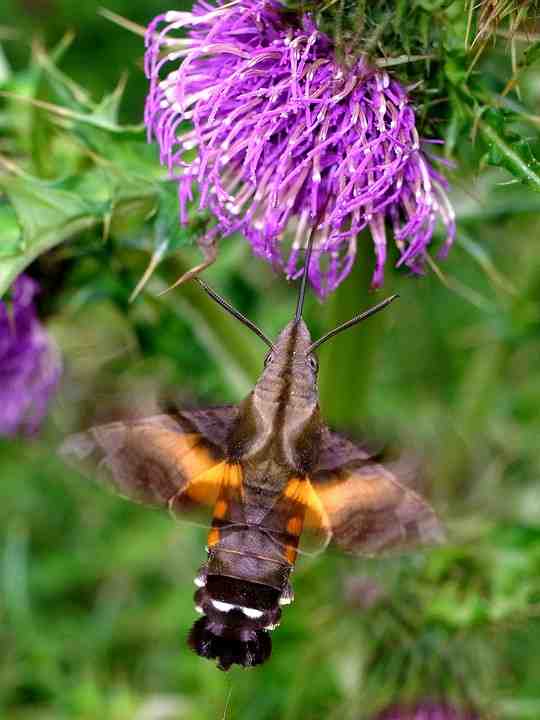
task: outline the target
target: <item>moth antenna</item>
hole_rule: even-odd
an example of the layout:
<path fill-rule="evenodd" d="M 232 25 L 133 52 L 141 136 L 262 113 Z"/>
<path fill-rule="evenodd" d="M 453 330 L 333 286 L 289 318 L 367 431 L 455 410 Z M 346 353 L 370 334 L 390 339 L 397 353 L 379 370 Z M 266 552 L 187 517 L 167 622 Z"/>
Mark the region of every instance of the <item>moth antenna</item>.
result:
<path fill-rule="evenodd" d="M 272 350 L 274 349 L 273 343 L 268 338 L 259 327 L 236 309 L 227 301 L 213 290 L 199 277 L 194 278 L 211 299 L 217 303 L 230 314 L 251 330 Z"/>
<path fill-rule="evenodd" d="M 307 351 L 308 354 L 312 352 L 329 339 L 341 332 L 356 325 L 387 307 L 391 303 L 399 297 L 399 294 L 394 294 L 371 308 L 354 317 L 326 334 L 322 337 L 310 345 Z"/>
<path fill-rule="evenodd" d="M 299 290 L 295 315 L 294 322 L 298 323 L 301 318 L 304 303 L 311 257 L 315 232 L 319 224 L 320 214 L 310 231 L 305 257 L 304 269 Z"/>

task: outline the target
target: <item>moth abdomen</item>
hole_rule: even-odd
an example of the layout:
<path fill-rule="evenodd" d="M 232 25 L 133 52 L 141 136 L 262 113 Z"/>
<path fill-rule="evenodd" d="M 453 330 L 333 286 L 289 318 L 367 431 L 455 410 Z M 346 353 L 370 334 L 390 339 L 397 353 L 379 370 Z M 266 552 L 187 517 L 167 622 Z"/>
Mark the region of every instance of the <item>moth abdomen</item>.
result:
<path fill-rule="evenodd" d="M 255 631 L 243 638 L 238 635 L 217 632 L 209 618 L 205 616 L 195 622 L 189 633 L 187 642 L 189 647 L 195 651 L 200 657 L 217 661 L 218 668 L 226 672 L 235 664 L 245 667 L 252 667 L 263 663 L 270 658 L 272 649 L 271 637 L 267 631 L 263 630 Z"/>
<path fill-rule="evenodd" d="M 234 664 L 246 667 L 262 664 L 270 657 L 272 645 L 269 632 L 278 626 L 281 615 L 280 600 L 281 594 L 278 589 L 261 583 L 254 583 L 247 580 L 209 573 L 205 578 L 205 584 L 196 591 L 195 596 L 196 609 L 204 615 L 193 626 L 188 637 L 188 645 L 201 657 L 216 659 L 219 668 L 226 671 Z"/>

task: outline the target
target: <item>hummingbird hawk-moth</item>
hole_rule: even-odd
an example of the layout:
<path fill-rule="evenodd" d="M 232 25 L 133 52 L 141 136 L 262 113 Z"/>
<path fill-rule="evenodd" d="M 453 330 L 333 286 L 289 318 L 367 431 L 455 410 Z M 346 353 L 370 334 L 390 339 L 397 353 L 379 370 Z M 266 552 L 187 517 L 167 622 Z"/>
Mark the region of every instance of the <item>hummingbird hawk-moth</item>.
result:
<path fill-rule="evenodd" d="M 68 460 L 99 467 L 116 493 L 145 505 L 168 508 L 174 516 L 181 516 L 195 504 L 212 510 L 212 521 L 207 542 L 207 559 L 196 577 L 195 608 L 201 615 L 190 631 L 188 643 L 200 656 L 216 660 L 220 668 L 227 671 L 232 665 L 253 666 L 265 662 L 271 654 L 271 632 L 279 625 L 282 607 L 294 600 L 289 577 L 294 567 L 302 532 L 316 533 L 348 553 L 368 555 L 440 541 L 443 529 L 430 505 L 364 449 L 328 428 L 321 418 L 317 386 L 318 363 L 314 351 L 329 338 L 386 307 L 396 296 L 391 297 L 313 342 L 301 316 L 312 246 L 309 242 L 294 319 L 283 330 L 274 342 L 198 278 L 198 282 L 213 299 L 254 331 L 269 347 L 261 376 L 248 396 L 238 405 L 191 410 L 99 426 L 67 438 L 60 451 Z"/>

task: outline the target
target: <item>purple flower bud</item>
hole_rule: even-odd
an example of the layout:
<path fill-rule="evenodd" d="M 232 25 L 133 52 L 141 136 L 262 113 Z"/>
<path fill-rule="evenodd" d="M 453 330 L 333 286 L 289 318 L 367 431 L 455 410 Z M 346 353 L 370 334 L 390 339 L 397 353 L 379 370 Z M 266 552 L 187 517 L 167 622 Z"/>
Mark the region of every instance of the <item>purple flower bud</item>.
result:
<path fill-rule="evenodd" d="M 199 208 L 208 208 L 218 221 L 210 231 L 211 237 L 241 231 L 256 252 L 292 278 L 301 274 L 301 249 L 305 246 L 309 228 L 318 221 L 309 279 L 321 297 L 334 290 L 350 271 L 356 255 L 358 233 L 368 228 L 374 243 L 375 264 L 372 285 L 382 285 L 387 254 L 387 230 L 390 225 L 400 255 L 398 264 L 419 273 L 439 218 L 447 230 L 441 254 L 446 254 L 455 234 L 454 214 L 445 192 L 446 183 L 422 151 L 415 123 L 415 115 L 405 88 L 383 71 L 371 67 L 362 56 L 347 66 L 338 64 L 331 39 L 319 31 L 308 14 L 297 25 L 287 24 L 284 7 L 274 0 L 243 0 L 215 6 L 204 0 L 197 1 L 192 12 L 169 12 L 154 19 L 147 31 L 146 73 L 151 83 L 144 114 L 149 136 L 158 139 L 161 161 L 179 183 L 181 222 L 187 222 L 187 202 L 193 199 L 193 185 L 199 189 Z M 188 38 L 179 37 L 178 30 L 189 28 Z"/>
<path fill-rule="evenodd" d="M 38 290 L 37 283 L 28 276 L 22 275 L 14 282 L 10 303 L 0 300 L 0 435 L 33 434 L 37 431 L 47 411 L 49 401 L 58 384 L 61 371 L 61 361 L 56 347 L 42 326 L 37 317 L 33 299 Z"/>
<path fill-rule="evenodd" d="M 376 716 L 375 720 L 480 720 L 479 716 L 476 712 L 469 710 L 460 710 L 446 703 L 431 701 L 427 700 L 411 706 L 401 706 L 395 705 L 385 710 Z"/>

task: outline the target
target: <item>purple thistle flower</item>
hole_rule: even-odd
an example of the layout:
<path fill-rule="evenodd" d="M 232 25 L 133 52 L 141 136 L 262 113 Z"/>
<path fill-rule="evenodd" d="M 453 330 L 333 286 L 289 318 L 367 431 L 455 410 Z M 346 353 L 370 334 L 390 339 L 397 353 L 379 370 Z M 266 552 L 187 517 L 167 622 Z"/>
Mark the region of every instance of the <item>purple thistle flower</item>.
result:
<path fill-rule="evenodd" d="M 36 282 L 26 275 L 20 275 L 13 285 L 10 305 L 0 299 L 0 435 L 33 434 L 37 431 L 47 411 L 49 401 L 58 384 L 61 371 L 61 363 L 59 353 L 37 317 L 33 299 L 38 290 Z"/>
<path fill-rule="evenodd" d="M 376 720 L 479 720 L 479 716 L 476 712 L 469 710 L 465 711 L 459 710 L 449 704 L 427 700 L 411 706 L 400 706 L 396 705 L 389 708 L 380 713 L 376 716 Z"/>
<path fill-rule="evenodd" d="M 312 18 L 306 14 L 299 25 L 289 25 L 283 5 L 273 0 L 238 0 L 217 6 L 198 0 L 190 12 L 169 12 L 155 18 L 147 30 L 146 72 L 151 82 L 144 117 L 149 132 L 159 143 L 161 161 L 179 183 L 180 220 L 187 223 L 187 202 L 193 199 L 193 184 L 199 188 L 199 208 L 209 208 L 218 221 L 201 244 L 240 230 L 250 242 L 254 251 L 293 278 L 301 274 L 301 252 L 312 224 L 318 222 L 309 277 L 321 297 L 334 290 L 350 271 L 356 255 L 357 234 L 369 227 L 374 244 L 375 268 L 371 284 L 381 286 L 387 253 L 387 227 L 391 225 L 400 255 L 398 264 L 419 273 L 439 218 L 446 228 L 446 240 L 439 255 L 446 255 L 455 234 L 454 214 L 445 193 L 446 183 L 422 152 L 413 110 L 404 87 L 386 73 L 371 67 L 362 56 L 346 67 L 337 62 L 331 39 L 317 30 Z M 190 27 L 188 38 L 177 37 L 182 27 Z"/>

